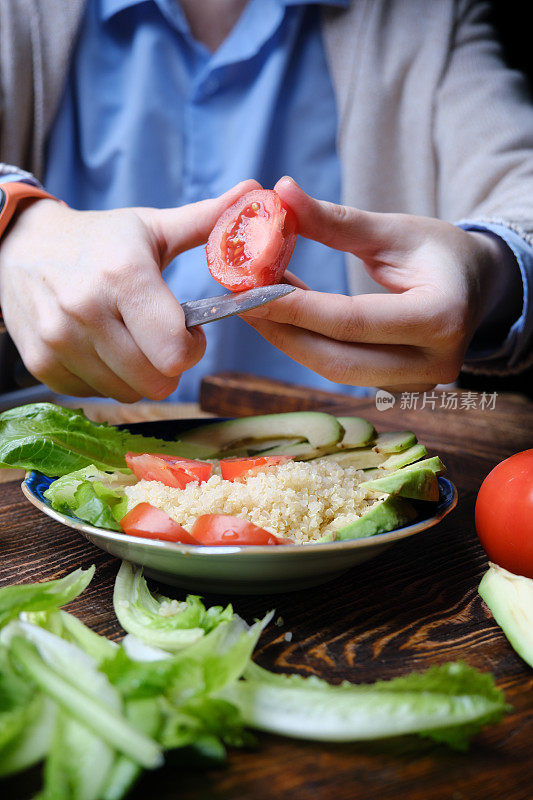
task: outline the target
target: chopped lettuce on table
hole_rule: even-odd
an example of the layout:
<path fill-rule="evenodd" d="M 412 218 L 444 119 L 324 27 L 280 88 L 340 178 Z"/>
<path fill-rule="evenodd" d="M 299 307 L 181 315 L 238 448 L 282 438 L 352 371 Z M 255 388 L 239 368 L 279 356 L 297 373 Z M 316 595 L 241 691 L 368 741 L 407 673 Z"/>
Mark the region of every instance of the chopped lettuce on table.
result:
<path fill-rule="evenodd" d="M 416 733 L 460 749 L 485 724 L 499 721 L 507 709 L 503 693 L 495 687 L 493 678 L 459 662 L 435 666 L 425 671 L 369 685 L 342 684 L 335 687 L 318 678 L 273 674 L 253 663 L 252 654 L 262 630 L 272 618 L 272 612 L 250 626 L 228 607 L 205 608 L 199 597 L 189 596 L 182 602 L 150 593 L 140 569 L 124 562 L 117 578 L 113 603 L 127 635 L 119 645 L 91 631 L 77 618 L 59 609 L 85 589 L 95 570 L 78 570 L 62 579 L 45 583 L 7 587 L 0 590 L 0 776 L 8 776 L 43 761 L 41 800 L 121 800 L 144 769 L 155 769 L 163 763 L 166 750 L 188 747 L 209 761 L 223 761 L 227 747 L 245 747 L 254 742 L 248 727 L 288 736 L 335 741 L 352 741 Z"/>

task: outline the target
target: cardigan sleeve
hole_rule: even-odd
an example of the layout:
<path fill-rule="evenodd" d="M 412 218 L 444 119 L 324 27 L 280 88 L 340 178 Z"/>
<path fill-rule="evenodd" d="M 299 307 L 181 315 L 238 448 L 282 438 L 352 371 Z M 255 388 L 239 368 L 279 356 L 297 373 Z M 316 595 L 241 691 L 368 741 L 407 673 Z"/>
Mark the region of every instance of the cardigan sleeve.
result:
<path fill-rule="evenodd" d="M 0 162 L 0 182 L 17 181 L 26 182 L 41 187 L 40 182 L 30 173 L 18 167 Z"/>
<path fill-rule="evenodd" d="M 448 57 L 436 96 L 434 137 L 438 172 L 437 198 L 438 214 L 440 218 L 460 220 L 467 229 L 490 230 L 503 238 L 515 254 L 522 277 L 524 302 L 521 317 L 513 323 L 503 349 L 484 358 L 480 350 L 464 365 L 467 370 L 497 374 L 521 371 L 532 362 L 533 319 L 533 109 L 525 77 L 504 64 L 500 45 L 487 18 L 487 4 L 483 2 L 463 2 L 458 4 L 460 12 L 453 33 Z"/>

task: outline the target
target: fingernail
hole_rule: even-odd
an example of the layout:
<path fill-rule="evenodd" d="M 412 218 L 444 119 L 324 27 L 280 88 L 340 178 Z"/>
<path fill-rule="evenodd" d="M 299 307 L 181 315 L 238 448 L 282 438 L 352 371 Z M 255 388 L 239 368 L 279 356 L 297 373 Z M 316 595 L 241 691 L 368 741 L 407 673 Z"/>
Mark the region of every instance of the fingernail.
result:
<path fill-rule="evenodd" d="M 279 179 L 276 185 L 279 186 L 280 184 L 284 185 L 288 187 L 292 185 L 297 186 L 299 189 L 299 186 L 295 180 L 291 177 L 287 175 L 286 175 Z"/>

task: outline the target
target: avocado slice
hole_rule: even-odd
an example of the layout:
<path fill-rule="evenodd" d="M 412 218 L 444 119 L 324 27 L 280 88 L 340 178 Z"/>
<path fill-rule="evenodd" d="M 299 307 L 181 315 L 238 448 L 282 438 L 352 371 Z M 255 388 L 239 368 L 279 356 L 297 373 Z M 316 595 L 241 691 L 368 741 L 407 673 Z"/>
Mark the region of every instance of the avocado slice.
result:
<path fill-rule="evenodd" d="M 343 438 L 339 441 L 338 446 L 342 449 L 364 447 L 374 440 L 376 436 L 376 431 L 374 427 L 370 422 L 363 418 L 354 416 L 343 416 L 337 418 L 345 432 Z"/>
<path fill-rule="evenodd" d="M 365 538 L 401 527 L 413 521 L 417 516 L 417 512 L 410 503 L 402 498 L 391 496 L 375 504 L 364 514 L 356 519 L 352 523 L 336 532 L 336 541 L 343 540 Z"/>
<path fill-rule="evenodd" d="M 368 480 L 372 480 L 376 478 L 380 478 L 389 473 L 384 471 L 379 467 L 375 468 L 363 469 L 365 481 Z"/>
<path fill-rule="evenodd" d="M 280 445 L 267 450 L 263 450 L 257 455 L 264 456 L 285 455 L 292 456 L 297 460 L 305 461 L 323 457 L 327 454 L 331 454 L 332 450 L 336 451 L 336 446 L 324 447 L 317 447 L 307 442 L 303 441 L 298 443 L 289 443 Z"/>
<path fill-rule="evenodd" d="M 400 472 L 405 472 L 420 469 L 428 469 L 432 471 L 437 475 L 443 474 L 447 471 L 445 466 L 438 456 L 434 456 L 408 465 L 403 468 Z"/>
<path fill-rule="evenodd" d="M 352 450 L 346 450 L 333 453 L 322 457 L 336 463 L 343 467 L 354 467 L 357 469 L 368 469 L 382 464 L 386 459 L 385 455 L 376 451 L 371 448 L 360 448 Z"/>
<path fill-rule="evenodd" d="M 393 470 L 398 469 L 417 461 L 427 455 L 426 447 L 422 443 L 417 443 L 400 453 L 389 456 L 387 459 L 380 462 L 381 469 L 389 469 Z"/>
<path fill-rule="evenodd" d="M 417 443 L 417 436 L 411 431 L 398 431 L 394 432 L 387 432 L 379 434 L 375 442 L 374 447 L 380 452 L 388 454 L 393 454 L 403 452 Z"/>
<path fill-rule="evenodd" d="M 206 424 L 181 434 L 180 440 L 185 443 L 201 444 L 213 447 L 213 454 L 242 444 L 247 445 L 275 438 L 304 438 L 316 449 L 335 445 L 344 436 L 344 430 L 334 416 L 320 412 L 291 412 L 242 418 L 219 423 Z"/>
<path fill-rule="evenodd" d="M 252 456 L 262 454 L 264 451 L 271 450 L 277 447 L 293 446 L 307 441 L 301 437 L 283 438 L 279 437 L 250 444 L 245 448 L 247 453 Z"/>
<path fill-rule="evenodd" d="M 435 501 L 439 500 L 439 490 L 437 478 L 434 471 L 426 468 L 411 469 L 407 468 L 403 470 L 398 470 L 383 477 L 362 482 L 359 487 L 375 492 L 382 492 L 418 500 Z"/>
<path fill-rule="evenodd" d="M 331 531 L 324 534 L 319 538 L 315 540 L 313 540 L 312 544 L 329 543 L 336 541 L 336 533 Z"/>
<path fill-rule="evenodd" d="M 483 577 L 479 587 L 479 593 L 491 611 L 496 621 L 500 626 L 514 650 L 533 668 L 533 579 L 528 578 L 514 574 L 494 564 L 490 563 L 489 569 Z"/>

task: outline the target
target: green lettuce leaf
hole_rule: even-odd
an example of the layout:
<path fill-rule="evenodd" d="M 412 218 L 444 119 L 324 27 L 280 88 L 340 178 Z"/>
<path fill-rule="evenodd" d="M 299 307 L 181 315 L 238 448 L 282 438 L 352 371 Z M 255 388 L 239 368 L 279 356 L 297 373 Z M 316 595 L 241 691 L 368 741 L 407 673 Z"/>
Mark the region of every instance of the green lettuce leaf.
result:
<path fill-rule="evenodd" d="M 37 692 L 30 702 L 25 706 L 9 712 L 0 713 L 0 777 L 2 777 L 22 771 L 42 761 L 49 751 L 54 729 L 56 717 L 56 705 L 42 695 Z"/>
<path fill-rule="evenodd" d="M 17 772 L 28 767 L 42 759 L 47 752 L 51 734 L 50 715 L 51 709 L 31 684 L 26 681 L 16 671 L 11 662 L 8 649 L 0 644 L 0 777 Z"/>
<path fill-rule="evenodd" d="M 217 606 L 206 609 L 199 596 L 188 595 L 185 601 L 180 602 L 161 595 L 151 595 L 142 573 L 142 569 L 124 561 L 119 570 L 115 584 L 113 602 L 116 615 L 123 628 L 146 644 L 172 652 L 176 652 L 196 642 L 224 621 L 229 621 L 234 617 L 231 605 L 224 608 Z"/>
<path fill-rule="evenodd" d="M 354 741 L 416 733 L 447 744 L 456 749 L 465 750 L 470 737 L 479 731 L 483 725 L 499 721 L 508 708 L 502 692 L 496 689 L 492 675 L 482 673 L 462 662 L 430 667 L 424 672 L 366 685 L 356 685 L 345 682 L 335 687 L 315 677 L 275 675 L 251 663 L 245 673 L 245 679 L 227 686 L 221 695 L 238 707 L 246 724 L 258 729 L 292 737 L 330 741 Z"/>
<path fill-rule="evenodd" d="M 167 749 L 188 746 L 194 746 L 200 741 L 203 745 L 208 739 L 218 741 L 227 746 L 236 747 L 245 747 L 255 743 L 254 737 L 244 729 L 242 718 L 236 706 L 223 699 L 207 696 L 200 696 L 187 701 L 178 706 L 172 704 L 167 701 L 163 707 L 165 711 L 165 718 L 164 725 L 159 735 L 159 742 Z"/>
<path fill-rule="evenodd" d="M 130 471 L 115 470 L 111 471 L 104 471 L 92 464 L 91 465 L 67 474 L 53 481 L 43 494 L 55 510 L 62 512 L 71 511 L 75 506 L 75 494 L 78 487 L 84 482 L 93 482 L 99 488 L 100 496 L 105 497 L 107 491 L 112 499 L 124 497 L 124 487 L 133 485 L 138 481 Z"/>
<path fill-rule="evenodd" d="M 159 698 L 148 698 L 137 700 L 131 700 L 124 703 L 124 713 L 129 722 L 138 730 L 150 737 L 157 740 L 162 723 L 163 714 Z M 142 768 L 139 763 L 119 753 L 108 775 L 102 793 L 102 800 L 121 800 L 126 794 L 142 772 Z"/>
<path fill-rule="evenodd" d="M 62 513 L 73 513 L 79 518 L 95 526 L 114 530 L 123 531 L 119 523 L 127 511 L 127 498 L 124 492 L 124 487 L 135 483 L 136 479 L 131 473 L 125 474 L 119 471 L 105 472 L 92 465 L 54 480 L 44 494 L 45 498 L 51 503 L 52 507 Z"/>
<path fill-rule="evenodd" d="M 94 574 L 95 568 L 93 564 L 88 570 L 79 569 L 60 579 L 41 583 L 25 584 L 3 587 L 0 591 L 0 628 L 11 620 L 16 618 L 23 611 L 40 611 L 57 608 L 66 604 L 83 592 L 90 582 Z"/>
<path fill-rule="evenodd" d="M 127 501 L 125 497 L 112 490 L 107 490 L 101 484 L 85 481 L 78 486 L 75 492 L 72 512 L 81 519 L 97 527 L 118 531 L 123 531 L 113 512 L 116 507 L 121 510 L 125 508 Z"/>
<path fill-rule="evenodd" d="M 103 636 L 97 634 L 85 625 L 76 617 L 64 611 L 46 611 L 25 613 L 21 615 L 20 620 L 25 621 L 42 628 L 67 641 L 77 645 L 99 665 L 108 658 L 113 656 L 119 645 Z"/>
<path fill-rule="evenodd" d="M 230 620 L 223 620 L 218 626 L 186 648 L 158 660 L 137 661 L 132 659 L 122 646 L 101 668 L 125 699 L 164 696 L 177 705 L 194 697 L 215 693 L 239 678 L 246 668 L 261 632 L 272 617 L 272 611 L 251 627 L 236 615 Z"/>
<path fill-rule="evenodd" d="M 106 781 L 114 762 L 115 752 L 105 741 L 67 713 L 59 711 L 44 769 L 44 785 L 41 800 L 100 800 Z"/>
<path fill-rule="evenodd" d="M 162 765 L 161 751 L 154 740 L 146 736 L 129 723 L 122 713 L 122 701 L 120 696 L 91 658 L 79 648 L 46 631 L 26 623 L 12 623 L 12 630 L 8 644 L 11 656 L 21 673 L 46 695 L 57 703 L 63 713 L 84 727 L 114 750 L 118 751 L 146 768 L 152 768 Z"/>
<path fill-rule="evenodd" d="M 34 403 L 0 413 L 0 467 L 14 467 L 40 471 L 49 477 L 62 476 L 90 465 L 105 470 L 126 469 L 124 457 L 127 451 L 161 453 L 196 458 L 208 457 L 212 452 L 211 448 L 162 440 L 157 438 L 135 435 L 112 426 L 92 422 L 79 410 L 69 409 L 49 403 Z"/>

